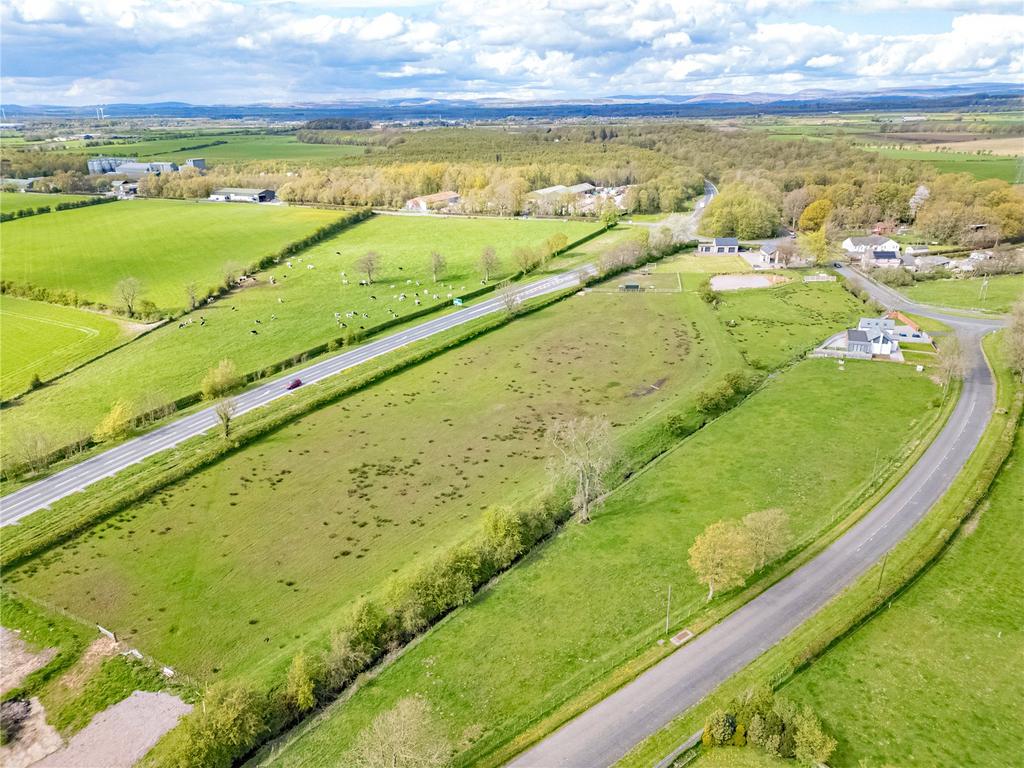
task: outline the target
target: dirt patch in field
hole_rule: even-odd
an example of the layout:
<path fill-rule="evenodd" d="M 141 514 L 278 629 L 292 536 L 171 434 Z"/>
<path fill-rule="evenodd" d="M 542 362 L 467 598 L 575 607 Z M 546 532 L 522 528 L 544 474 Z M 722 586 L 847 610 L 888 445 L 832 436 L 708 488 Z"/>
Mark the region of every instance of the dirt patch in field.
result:
<path fill-rule="evenodd" d="M 631 392 L 629 397 L 638 398 L 647 396 L 661 390 L 661 389 L 668 380 L 667 376 L 659 379 L 652 384 L 642 386 Z"/>
<path fill-rule="evenodd" d="M 98 669 L 104 660 L 117 654 L 119 645 L 107 636 L 101 636 L 91 643 L 82 656 L 75 664 L 61 679 L 61 685 L 70 690 L 81 690 L 84 685 Z"/>
<path fill-rule="evenodd" d="M 33 672 L 45 666 L 57 653 L 56 648 L 49 648 L 36 652 L 31 650 L 18 632 L 0 627 L 0 695 L 18 687 Z"/>
<path fill-rule="evenodd" d="M 177 697 L 163 692 L 151 692 L 135 691 L 132 695 L 95 716 L 86 728 L 74 735 L 66 747 L 51 754 L 34 765 L 38 768 L 81 768 L 85 766 L 103 766 L 107 768 L 130 768 L 143 757 L 164 734 L 176 725 L 179 719 L 192 710 L 190 706 Z"/>
<path fill-rule="evenodd" d="M 57 731 L 46 722 L 45 710 L 37 698 L 31 698 L 29 716 L 24 722 L 16 739 L 12 742 L 0 748 L 0 764 L 5 768 L 25 768 L 63 747 L 63 742 Z"/>

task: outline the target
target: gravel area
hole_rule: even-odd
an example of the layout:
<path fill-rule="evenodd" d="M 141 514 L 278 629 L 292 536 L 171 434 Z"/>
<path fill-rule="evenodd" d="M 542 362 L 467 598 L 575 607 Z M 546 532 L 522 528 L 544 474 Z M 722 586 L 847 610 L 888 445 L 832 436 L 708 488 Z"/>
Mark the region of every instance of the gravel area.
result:
<path fill-rule="evenodd" d="M 33 768 L 129 768 L 139 761 L 166 732 L 175 726 L 180 718 L 191 710 L 191 706 L 171 694 L 136 691 L 131 696 L 96 715 L 87 727 L 72 737 L 67 746 L 34 764 Z"/>
<path fill-rule="evenodd" d="M 711 278 L 711 289 L 718 291 L 725 291 L 758 288 L 767 288 L 778 283 L 787 282 L 786 278 L 776 275 L 756 275 L 736 274 L 734 275 L 716 275 Z"/>
<path fill-rule="evenodd" d="M 11 690 L 20 686 L 28 675 L 46 665 L 56 653 L 56 649 L 50 647 L 36 653 L 30 649 L 18 632 L 0 626 L 0 694 L 4 694 Z"/>

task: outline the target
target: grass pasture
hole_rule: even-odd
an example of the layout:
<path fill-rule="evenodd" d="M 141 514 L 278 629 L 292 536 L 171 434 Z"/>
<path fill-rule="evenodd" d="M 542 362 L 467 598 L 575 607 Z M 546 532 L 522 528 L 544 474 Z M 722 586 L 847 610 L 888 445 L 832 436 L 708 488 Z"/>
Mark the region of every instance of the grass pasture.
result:
<path fill-rule="evenodd" d="M 136 334 L 139 327 L 112 317 L 70 307 L 54 305 L 3 295 L 0 299 L 0 395 L 5 399 L 23 392 L 36 374 L 44 381 L 111 349 Z"/>
<path fill-rule="evenodd" d="M 993 178 L 1015 183 L 1020 172 L 1021 159 L 1012 156 L 984 155 L 962 152 L 939 152 L 920 149 L 903 149 L 899 148 L 866 146 L 865 148 L 893 159 L 922 161 L 931 165 L 940 173 L 968 173 L 981 180 Z"/>
<path fill-rule="evenodd" d="M 618 435 L 660 424 L 667 406 L 691 394 L 728 359 L 734 367 L 741 363 L 713 337 L 714 326 L 692 325 L 688 316 L 704 309 L 682 294 L 627 297 L 593 294 L 569 299 L 316 412 L 141 504 L 7 577 L 14 589 L 114 629 L 129 643 L 204 681 L 223 675 L 278 675 L 298 646 L 327 636 L 358 596 L 376 590 L 385 579 L 474 530 L 486 505 L 532 496 L 544 488 L 549 450 L 543 433 L 555 418 L 592 411 L 613 415 Z"/>
<path fill-rule="evenodd" d="M 92 302 L 116 305 L 115 285 L 125 277 L 137 277 L 143 284 L 142 297 L 169 311 L 187 306 L 185 285 L 194 280 L 202 292 L 222 282 L 224 265 L 232 261 L 243 268 L 339 218 L 337 211 L 279 206 L 233 205 L 171 200 L 132 200 L 62 212 L 60 216 L 38 216 L 3 223 L 2 254 L 5 279 L 19 285 L 29 284 L 60 291 L 75 292 Z"/>
<path fill-rule="evenodd" d="M 88 199 L 94 195 L 51 194 L 20 192 L 0 192 L 0 213 L 12 213 L 19 210 L 30 208 L 34 209 L 45 206 L 55 207 L 58 203 L 71 202 L 76 202 Z"/>
<path fill-rule="evenodd" d="M 978 309 L 994 312 L 1007 312 L 1016 301 L 1024 297 L 1024 275 L 998 275 L 988 278 L 986 287 L 984 278 L 952 279 L 919 282 L 900 289 L 910 299 L 928 304 L 965 309 Z"/>
<path fill-rule="evenodd" d="M 337 703 L 262 763 L 275 766 L 328 766 L 344 764 L 346 750 L 372 718 L 404 696 L 422 694 L 443 718 L 448 737 L 460 747 L 455 766 L 497 764 L 495 750 L 634 656 L 650 651 L 664 631 L 666 589 L 672 585 L 674 630 L 702 609 L 705 591 L 685 566 L 687 547 L 710 522 L 774 506 L 789 511 L 797 540 L 815 536 L 856 502 L 873 476 L 876 455 L 889 463 L 912 435 L 919 434 L 932 417 L 927 405 L 938 387 L 909 367 L 850 362 L 841 372 L 832 360 L 808 360 L 781 374 L 749 400 L 687 440 L 611 495 L 586 527 L 572 525 L 534 553 L 464 609 L 458 611 L 344 702 Z M 884 423 L 865 423 L 858 414 L 893 405 Z M 902 401 L 894 404 L 885 393 L 897 388 Z M 711 311 L 698 304 L 693 312 Z"/>
<path fill-rule="evenodd" d="M 255 371 L 347 333 L 338 323 L 346 323 L 352 331 L 390 319 L 385 305 L 404 315 L 416 310 L 413 294 L 431 290 L 423 306 L 448 304 L 447 294 L 480 286 L 476 263 L 484 246 L 494 245 L 503 264 L 501 275 L 512 272 L 511 250 L 520 245 L 538 245 L 556 232 L 564 232 L 574 240 L 593 230 L 593 225 L 572 222 L 404 217 L 374 217 L 314 247 L 300 256 L 259 276 L 257 281 L 193 313 L 194 323 L 182 329 L 174 322 L 31 395 L 17 408 L 2 413 L 3 425 L 9 436 L 32 430 L 44 430 L 59 446 L 91 431 L 118 398 L 153 407 L 198 390 L 203 374 L 225 357 L 234 361 L 241 372 Z M 352 263 L 369 249 L 381 254 L 382 268 L 376 284 L 369 288 L 360 287 Z M 434 286 L 430 278 L 429 253 L 435 247 L 448 258 L 447 281 Z M 402 303 L 391 297 L 405 291 L 411 297 Z M 358 318 L 344 318 L 349 311 L 359 312 Z M 342 283 L 341 272 L 346 270 L 348 285 Z M 595 249 L 600 239 L 586 244 Z"/>
<path fill-rule="evenodd" d="M 815 706 L 840 744 L 830 764 L 839 768 L 895 764 L 906 765 L 1013 766 L 1020 762 L 1019 734 L 1024 727 L 1024 719 L 1019 704 L 1024 694 L 1024 678 L 1020 663 L 1024 650 L 1024 595 L 1019 588 L 1024 578 L 1024 543 L 1018 535 L 1024 503 L 1024 433 L 1018 432 L 1016 451 L 1001 472 L 989 498 L 943 557 L 883 612 L 838 645 L 786 687 L 786 694 Z"/>
<path fill-rule="evenodd" d="M 751 271 L 750 265 L 739 255 L 701 255 L 690 253 L 684 253 L 671 257 L 658 264 L 658 271 L 668 271 L 701 274 L 716 274 L 746 272 Z"/>

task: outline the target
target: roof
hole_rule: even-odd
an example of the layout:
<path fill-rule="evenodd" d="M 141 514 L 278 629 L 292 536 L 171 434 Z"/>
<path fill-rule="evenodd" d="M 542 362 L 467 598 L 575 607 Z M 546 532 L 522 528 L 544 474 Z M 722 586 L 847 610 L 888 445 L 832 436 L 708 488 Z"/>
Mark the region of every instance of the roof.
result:
<path fill-rule="evenodd" d="M 848 341 L 867 343 L 869 339 L 865 331 L 857 329 L 847 330 L 847 337 Z"/>
<path fill-rule="evenodd" d="M 221 188 L 213 190 L 212 195 L 231 195 L 250 196 L 272 191 L 268 189 L 246 188 Z"/>
<path fill-rule="evenodd" d="M 584 182 L 564 188 L 566 193 L 575 194 L 582 193 L 594 190 L 595 186 L 589 183 Z"/>
<path fill-rule="evenodd" d="M 899 256 L 896 252 L 890 251 L 875 251 L 872 256 L 873 259 L 878 260 L 900 260 Z"/>
<path fill-rule="evenodd" d="M 930 250 L 928 245 L 907 245 L 904 249 L 905 252 L 927 252 Z"/>
<path fill-rule="evenodd" d="M 560 185 L 560 184 L 532 191 L 530 194 L 535 195 L 540 195 L 542 196 L 554 194 L 561 194 L 566 192 L 568 188 L 564 185 Z"/>
<path fill-rule="evenodd" d="M 719 246 L 739 246 L 737 238 L 729 237 L 723 237 L 721 238 L 714 238 L 713 241 L 714 245 Z"/>
<path fill-rule="evenodd" d="M 429 203 L 446 201 L 455 198 L 459 197 L 458 193 L 453 191 L 442 191 L 433 194 L 420 196 L 412 198 L 412 200 L 421 201 Z"/>
<path fill-rule="evenodd" d="M 778 251 L 778 247 L 773 244 L 763 244 L 760 249 L 763 253 L 771 255 Z"/>
<path fill-rule="evenodd" d="M 881 245 L 891 241 L 891 238 L 880 235 L 868 235 L 870 236 L 854 237 L 848 238 L 853 245 Z"/>

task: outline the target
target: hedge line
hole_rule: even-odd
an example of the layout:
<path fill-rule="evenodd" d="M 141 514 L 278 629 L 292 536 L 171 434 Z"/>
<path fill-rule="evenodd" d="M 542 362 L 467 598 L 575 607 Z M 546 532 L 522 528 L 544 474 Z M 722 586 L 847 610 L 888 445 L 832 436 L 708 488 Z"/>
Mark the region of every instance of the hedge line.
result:
<path fill-rule="evenodd" d="M 70 201 L 58 203 L 54 206 L 41 206 L 34 208 L 26 208 L 0 214 L 0 222 L 4 222 L 57 211 L 69 210 L 79 208 L 100 204 L 112 202 L 116 202 L 116 198 L 110 197 L 93 197 L 79 201 Z"/>

